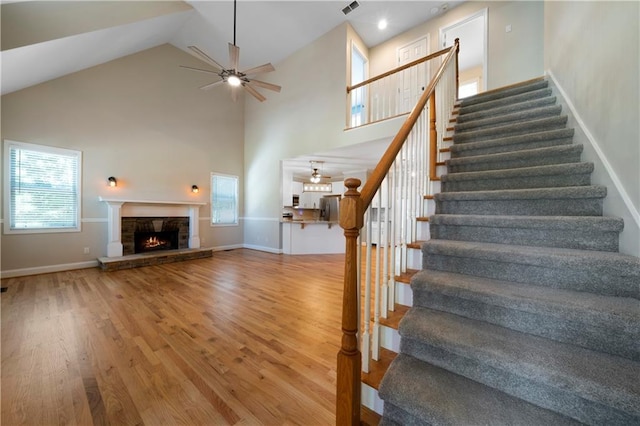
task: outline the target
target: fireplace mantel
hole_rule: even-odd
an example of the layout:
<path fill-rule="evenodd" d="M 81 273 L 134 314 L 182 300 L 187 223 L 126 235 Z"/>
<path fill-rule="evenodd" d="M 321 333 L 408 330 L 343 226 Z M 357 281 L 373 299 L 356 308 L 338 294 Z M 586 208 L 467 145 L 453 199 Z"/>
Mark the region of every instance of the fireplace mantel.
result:
<path fill-rule="evenodd" d="M 119 257 L 123 255 L 123 248 L 121 238 L 121 221 L 122 217 L 146 216 L 184 216 L 189 217 L 189 248 L 200 248 L 199 227 L 199 210 L 201 206 L 205 206 L 208 203 L 189 201 L 166 201 L 131 199 L 117 199 L 105 198 L 100 196 L 99 200 L 106 203 L 108 207 L 108 234 L 107 257 Z"/>

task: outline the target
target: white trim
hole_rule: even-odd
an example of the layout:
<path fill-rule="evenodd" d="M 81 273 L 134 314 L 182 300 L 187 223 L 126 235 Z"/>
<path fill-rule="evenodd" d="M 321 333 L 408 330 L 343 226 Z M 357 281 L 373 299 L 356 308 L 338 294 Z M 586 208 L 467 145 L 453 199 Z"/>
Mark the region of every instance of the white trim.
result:
<path fill-rule="evenodd" d="M 232 245 L 228 245 L 212 247 L 210 248 L 214 251 L 221 251 L 237 249 L 244 248 L 243 244 L 234 244 Z"/>
<path fill-rule="evenodd" d="M 55 147 L 48 145 L 36 144 L 4 139 L 4 157 L 3 166 L 5 170 L 3 175 L 4 181 L 4 213 L 10 218 L 2 221 L 4 234 L 9 235 L 43 234 L 58 233 L 66 233 L 81 232 L 82 198 L 83 160 L 82 151 L 66 148 Z M 76 214 L 75 216 L 76 226 L 72 227 L 55 228 L 51 227 L 31 228 L 11 228 L 11 159 L 10 152 L 12 147 L 19 149 L 75 158 L 77 166 L 77 173 L 75 185 L 77 192 L 75 203 L 76 207 Z"/>
<path fill-rule="evenodd" d="M 379 396 L 377 390 L 363 382 L 361 382 L 361 404 L 370 409 L 378 414 L 382 416 L 384 411 L 384 402 Z"/>
<path fill-rule="evenodd" d="M 97 260 L 92 261 L 80 262 L 64 264 L 42 266 L 36 267 L 17 269 L 4 271 L 0 271 L 0 278 L 9 278 L 48 273 L 90 268 L 99 266 Z"/>
<path fill-rule="evenodd" d="M 624 188 L 614 169 L 611 165 L 596 139 L 591 133 L 586 125 L 578 113 L 567 94 L 554 76 L 551 70 L 547 70 L 547 75 L 552 79 L 553 83 L 563 98 L 577 123 L 582 130 L 597 154 L 605 169 L 628 209 L 637 226 L 640 228 L 640 214 L 633 204 L 630 198 Z"/>
<path fill-rule="evenodd" d="M 279 218 L 267 217 L 242 217 L 242 220 L 249 221 L 253 220 L 254 221 L 269 221 L 274 222 L 272 221 L 279 222 L 280 220 Z"/>
<path fill-rule="evenodd" d="M 83 223 L 108 223 L 108 219 L 106 218 L 82 218 L 81 221 Z"/>
<path fill-rule="evenodd" d="M 253 245 L 251 244 L 243 244 L 242 247 L 243 248 L 251 249 L 261 251 L 267 252 L 275 254 L 281 254 L 283 253 L 282 249 L 275 249 L 270 247 Z"/>

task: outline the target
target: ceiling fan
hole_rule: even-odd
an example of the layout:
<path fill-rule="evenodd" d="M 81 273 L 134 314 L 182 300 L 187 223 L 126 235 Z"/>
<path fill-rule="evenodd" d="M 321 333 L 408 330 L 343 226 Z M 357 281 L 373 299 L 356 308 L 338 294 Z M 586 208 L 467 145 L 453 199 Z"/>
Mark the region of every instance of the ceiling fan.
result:
<path fill-rule="evenodd" d="M 320 183 L 320 181 L 324 178 L 329 179 L 332 177 L 330 176 L 323 176 L 321 172 L 318 171 L 318 168 L 314 168 L 314 163 L 318 163 L 322 165 L 325 161 L 310 161 L 312 170 L 310 181 L 312 183 Z"/>
<path fill-rule="evenodd" d="M 196 46 L 188 46 L 189 49 L 198 57 L 213 67 L 213 70 L 202 69 L 180 65 L 180 67 L 195 71 L 218 75 L 222 79 L 203 86 L 199 89 L 207 90 L 226 83 L 232 86 L 231 96 L 235 102 L 237 98 L 237 94 L 235 87 L 241 86 L 249 93 L 262 103 L 267 98 L 257 91 L 255 87 L 259 87 L 277 92 L 280 92 L 281 86 L 251 78 L 254 75 L 274 71 L 275 69 L 271 63 L 269 63 L 242 71 L 238 71 L 239 53 L 239 48 L 236 44 L 236 0 L 234 0 L 234 25 L 233 44 L 229 42 L 229 68 L 225 68 Z"/>

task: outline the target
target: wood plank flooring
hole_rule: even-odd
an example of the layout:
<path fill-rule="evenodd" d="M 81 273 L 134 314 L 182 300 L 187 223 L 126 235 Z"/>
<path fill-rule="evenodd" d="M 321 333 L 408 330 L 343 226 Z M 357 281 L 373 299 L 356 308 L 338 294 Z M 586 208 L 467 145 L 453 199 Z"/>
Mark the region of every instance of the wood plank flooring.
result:
<path fill-rule="evenodd" d="M 112 272 L 89 269 L 1 280 L 7 292 L 1 294 L 1 385 L 1 425 L 180 425 L 330 425 L 335 423 L 336 356 L 339 349 L 342 290 L 343 255 L 286 256 L 242 249 L 215 253 L 212 258 Z"/>

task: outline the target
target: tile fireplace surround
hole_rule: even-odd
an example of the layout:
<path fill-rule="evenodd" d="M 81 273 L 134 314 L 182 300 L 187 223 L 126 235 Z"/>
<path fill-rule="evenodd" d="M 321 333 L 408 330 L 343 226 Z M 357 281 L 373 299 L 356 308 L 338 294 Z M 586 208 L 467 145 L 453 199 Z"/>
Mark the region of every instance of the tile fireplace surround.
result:
<path fill-rule="evenodd" d="M 207 203 L 188 201 L 159 201 L 128 199 L 114 199 L 99 197 L 99 200 L 106 203 L 108 207 L 108 233 L 107 258 L 115 258 L 123 256 L 123 248 L 121 232 L 121 221 L 122 217 L 189 217 L 189 228 L 188 245 L 189 249 L 196 249 L 200 248 L 199 226 L 199 208 Z"/>

